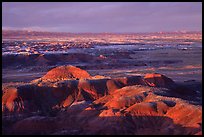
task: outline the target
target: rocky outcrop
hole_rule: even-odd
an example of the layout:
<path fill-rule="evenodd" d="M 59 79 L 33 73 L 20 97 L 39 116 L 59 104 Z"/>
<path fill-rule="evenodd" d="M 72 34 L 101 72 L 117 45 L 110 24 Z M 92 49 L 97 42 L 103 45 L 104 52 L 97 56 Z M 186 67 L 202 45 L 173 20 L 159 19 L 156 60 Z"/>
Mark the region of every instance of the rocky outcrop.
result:
<path fill-rule="evenodd" d="M 93 101 L 111 93 L 116 91 L 116 90 L 126 86 L 137 85 L 144 85 L 146 84 L 143 79 L 139 76 L 116 78 L 113 79 L 104 77 L 94 76 L 93 77 L 88 74 L 88 72 L 72 66 L 61 66 L 63 67 L 58 67 L 51 70 L 45 75 L 41 78 L 33 81 L 31 83 L 9 88 L 8 91 L 3 91 L 7 93 L 5 93 L 2 98 L 3 102 L 2 103 L 2 110 L 4 113 L 9 112 L 27 112 L 42 111 L 48 113 L 54 109 L 58 109 L 70 106 L 73 103 L 79 101 Z"/>
<path fill-rule="evenodd" d="M 93 101 L 107 95 L 123 90 L 122 88 L 126 86 L 140 85 L 154 87 L 171 87 L 176 85 L 170 78 L 160 74 L 148 74 L 143 78 L 139 76 L 124 77 L 118 78 L 114 78 L 98 77 L 92 76 L 86 71 L 76 67 L 72 66 L 61 66 L 51 70 L 45 75 L 41 78 L 36 80 L 29 84 L 21 85 L 18 87 L 10 87 L 3 91 L 4 93 L 2 97 L 2 112 L 23 112 L 43 111 L 48 113 L 54 109 L 58 109 L 70 106 L 72 103 L 85 100 L 86 101 Z M 125 105 L 137 102 L 143 100 L 143 94 L 137 98 L 133 96 L 130 96 L 131 100 L 130 99 L 128 103 L 127 100 L 120 101 L 120 103 L 112 101 L 109 105 L 118 105 L 122 107 Z M 170 95 L 174 95 L 178 88 L 174 88 Z M 120 96 L 116 96 L 116 94 L 114 94 L 116 98 L 120 99 Z M 170 93 L 168 92 L 166 95 Z"/>
<path fill-rule="evenodd" d="M 161 74 L 153 73 L 149 74 L 146 74 L 144 77 L 144 79 L 149 86 L 156 87 L 171 87 L 175 85 L 175 84 L 173 80 Z"/>
<path fill-rule="evenodd" d="M 181 99 L 162 96 L 157 96 L 154 91 L 161 92 L 163 91 L 158 88 L 154 88 L 146 86 L 136 85 L 134 86 L 128 86 L 121 88 L 109 95 L 107 95 L 95 100 L 94 102 L 87 102 L 75 103 L 68 108 L 64 111 L 60 112 L 57 116 L 53 118 L 47 117 L 48 118 L 42 117 L 44 118 L 39 117 L 29 118 L 16 123 L 12 129 L 13 133 L 18 134 L 54 134 L 61 135 L 65 134 L 72 135 L 97 135 L 95 134 L 104 135 L 148 135 L 152 134 L 157 135 L 174 135 L 185 134 L 183 135 L 192 134 L 202 134 L 201 121 L 202 123 L 202 107 L 192 105 L 186 102 Z M 24 128 L 23 125 L 28 125 Z M 42 119 L 41 123 L 39 119 Z"/>
<path fill-rule="evenodd" d="M 91 76 L 88 72 L 72 66 L 64 66 L 55 68 L 39 79 L 30 83 L 6 87 L 3 88 L 2 105 L 2 110 L 4 115 L 21 114 L 28 114 L 36 112 L 40 112 L 36 116 L 28 117 L 22 120 L 19 120 L 13 123 L 10 130 L 3 130 L 10 134 L 61 134 L 75 135 L 86 134 L 91 135 L 95 134 L 116 135 L 129 135 L 158 134 L 170 134 L 174 135 L 181 134 L 202 134 L 202 107 L 194 105 L 189 102 L 184 100 L 178 96 L 184 93 L 185 91 L 181 92 L 182 88 L 169 78 L 160 74 L 148 74 L 143 78 L 139 76 L 124 77 L 118 78 L 113 78 L 98 76 Z M 189 95 L 196 95 L 191 93 L 186 92 Z"/>

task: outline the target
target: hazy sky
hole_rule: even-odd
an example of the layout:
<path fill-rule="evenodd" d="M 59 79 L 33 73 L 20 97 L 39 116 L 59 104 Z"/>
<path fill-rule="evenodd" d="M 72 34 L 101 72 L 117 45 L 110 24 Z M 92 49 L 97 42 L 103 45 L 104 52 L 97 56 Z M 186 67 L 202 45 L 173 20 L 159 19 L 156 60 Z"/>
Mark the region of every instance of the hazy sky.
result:
<path fill-rule="evenodd" d="M 188 31 L 202 31 L 202 2 L 3 2 L 2 6 L 2 29 L 25 29 L 34 30 L 68 32 L 138 32 L 173 31 L 185 30 Z"/>

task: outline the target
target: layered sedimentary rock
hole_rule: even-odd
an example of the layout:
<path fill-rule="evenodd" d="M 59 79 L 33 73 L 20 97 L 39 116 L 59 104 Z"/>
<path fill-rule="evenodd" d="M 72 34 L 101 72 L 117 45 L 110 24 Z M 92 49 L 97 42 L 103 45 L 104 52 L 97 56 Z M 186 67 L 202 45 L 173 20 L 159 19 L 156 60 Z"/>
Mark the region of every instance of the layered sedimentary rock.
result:
<path fill-rule="evenodd" d="M 180 95 L 186 92 L 186 96 L 196 96 L 195 92 L 179 85 L 169 78 L 160 74 L 148 74 L 143 77 L 137 76 L 114 78 L 99 76 L 92 76 L 86 71 L 73 66 L 61 66 L 51 70 L 41 78 L 33 81 L 30 83 L 12 86 L 9 86 L 3 89 L 2 104 L 2 110 L 4 115 L 9 114 L 28 114 L 33 116 L 18 120 L 11 125 L 11 129 L 3 130 L 8 134 L 65 134 L 121 134 L 126 135 L 133 134 L 137 135 L 142 134 L 202 134 L 202 107 L 198 105 L 194 105 L 190 101 L 181 99 Z M 33 115 L 34 112 L 40 112 L 41 117 L 39 114 Z"/>
<path fill-rule="evenodd" d="M 42 80 L 62 80 L 73 79 L 77 79 L 86 78 L 84 79 L 90 78 L 90 74 L 86 71 L 76 67 L 69 65 L 71 66 L 62 66 L 55 68 L 51 70 L 45 75 L 42 78 Z"/>
<path fill-rule="evenodd" d="M 144 78 L 144 79 L 147 83 L 149 86 L 156 87 L 170 87 L 175 85 L 174 81 L 167 77 L 161 74 L 154 73 L 152 74 L 146 74 Z"/>

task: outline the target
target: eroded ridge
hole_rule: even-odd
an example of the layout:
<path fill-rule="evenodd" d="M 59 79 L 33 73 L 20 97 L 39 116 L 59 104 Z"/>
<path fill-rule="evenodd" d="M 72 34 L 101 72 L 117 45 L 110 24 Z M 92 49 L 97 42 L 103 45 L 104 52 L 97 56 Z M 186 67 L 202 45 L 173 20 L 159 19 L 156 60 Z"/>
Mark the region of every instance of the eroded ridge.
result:
<path fill-rule="evenodd" d="M 135 76 L 114 78 L 102 76 L 92 76 L 86 71 L 73 66 L 60 66 L 49 71 L 44 76 L 29 83 L 24 83 L 6 86 L 2 89 L 3 93 L 2 100 L 3 126 L 3 130 L 4 134 L 57 134 L 61 135 L 65 134 L 69 135 L 92 134 L 118 134 L 127 135 L 131 134 L 135 135 L 148 134 L 170 134 L 174 135 L 179 134 L 202 134 L 202 109 L 201 105 L 195 105 L 189 98 L 195 97 L 196 99 L 197 93 L 193 90 L 189 89 L 176 83 L 171 79 L 161 74 L 146 74 L 144 77 L 140 76 Z"/>

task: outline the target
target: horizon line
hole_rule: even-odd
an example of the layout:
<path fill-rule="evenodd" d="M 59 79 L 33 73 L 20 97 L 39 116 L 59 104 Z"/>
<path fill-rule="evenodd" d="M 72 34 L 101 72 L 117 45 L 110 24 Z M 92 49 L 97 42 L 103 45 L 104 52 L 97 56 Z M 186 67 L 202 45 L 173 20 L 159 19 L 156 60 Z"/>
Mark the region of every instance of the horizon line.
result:
<path fill-rule="evenodd" d="M 72 32 L 56 31 L 48 31 L 34 30 L 14 29 L 2 29 L 2 33 L 4 31 L 20 31 L 35 32 L 41 32 L 56 33 L 65 33 L 80 34 L 88 34 L 86 33 L 95 34 L 99 34 L 103 33 L 112 34 L 137 34 L 141 33 L 139 34 L 144 33 L 188 33 L 193 32 L 202 33 L 202 31 L 194 30 L 189 30 L 191 31 L 185 30 L 169 31 L 158 31 L 142 32 Z"/>

